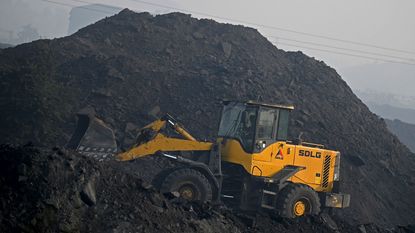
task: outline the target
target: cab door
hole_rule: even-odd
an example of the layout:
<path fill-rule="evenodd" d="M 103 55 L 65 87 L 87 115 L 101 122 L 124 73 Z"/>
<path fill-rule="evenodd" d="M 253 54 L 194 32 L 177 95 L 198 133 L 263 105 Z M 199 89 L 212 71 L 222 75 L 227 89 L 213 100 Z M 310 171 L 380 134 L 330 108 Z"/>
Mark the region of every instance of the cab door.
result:
<path fill-rule="evenodd" d="M 274 169 L 278 169 L 278 167 L 283 167 L 288 165 L 292 165 L 294 162 L 295 146 L 291 145 L 292 144 L 287 144 L 288 126 L 289 120 L 289 111 L 285 109 L 278 109 L 278 116 L 275 123 L 275 136 L 276 140 L 275 147 L 275 155 L 273 158 L 272 162 L 275 167 Z"/>
<path fill-rule="evenodd" d="M 275 155 L 277 148 L 275 143 L 276 141 L 276 134 L 278 118 L 278 109 L 274 109 L 264 108 L 260 107 L 256 125 L 256 135 L 254 145 L 254 153 L 253 160 L 259 161 L 270 162 Z"/>

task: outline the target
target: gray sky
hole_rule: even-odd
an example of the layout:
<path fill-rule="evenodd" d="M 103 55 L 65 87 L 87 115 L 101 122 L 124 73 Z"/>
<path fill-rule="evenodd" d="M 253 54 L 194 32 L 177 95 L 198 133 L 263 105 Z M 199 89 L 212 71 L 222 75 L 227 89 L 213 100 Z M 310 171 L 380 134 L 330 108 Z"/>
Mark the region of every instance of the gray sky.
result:
<path fill-rule="evenodd" d="M 0 38 L 7 34 L 10 30 L 17 31 L 20 27 L 29 24 L 36 28 L 41 36 L 48 38 L 66 35 L 68 28 L 68 19 L 71 6 L 80 6 L 89 3 L 99 3 L 117 6 L 122 8 L 126 7 L 138 11 L 149 11 L 160 14 L 178 10 L 165 8 L 159 5 L 169 6 L 193 12 L 193 16 L 200 18 L 212 18 L 220 22 L 227 22 L 239 24 L 245 24 L 256 28 L 278 47 L 287 50 L 301 50 L 308 55 L 324 61 L 329 65 L 335 68 L 341 73 L 345 70 L 356 69 L 367 64 L 381 64 L 388 60 L 414 64 L 410 65 L 411 69 L 415 66 L 415 1 L 411 0 L 290 0 L 265 0 L 261 1 L 221 0 L 198 1 L 194 0 L 105 0 L 101 1 L 89 0 L 52 0 L 59 4 L 41 0 L 0 0 Z M 382 47 L 395 49 L 388 50 L 348 43 L 333 39 L 326 39 L 322 37 L 327 37 L 357 42 Z M 411 84 L 415 84 L 415 74 L 409 72 L 406 76 L 413 77 Z M 412 53 L 404 53 L 393 50 L 404 50 Z M 353 54 L 354 56 L 341 55 L 337 53 Z M 372 57 L 370 58 L 355 57 L 357 56 Z M 319 50 L 331 50 L 324 52 Z M 356 52 L 357 49 L 364 52 Z M 411 93 L 411 89 L 405 93 Z M 286 30 L 299 32 L 290 32 Z"/>

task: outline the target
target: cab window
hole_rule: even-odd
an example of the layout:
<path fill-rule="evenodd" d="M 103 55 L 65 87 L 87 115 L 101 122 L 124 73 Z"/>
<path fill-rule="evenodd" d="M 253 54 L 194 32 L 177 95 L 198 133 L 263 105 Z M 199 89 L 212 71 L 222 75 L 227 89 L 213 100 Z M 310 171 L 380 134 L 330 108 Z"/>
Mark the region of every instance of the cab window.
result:
<path fill-rule="evenodd" d="M 278 127 L 277 136 L 277 140 L 286 141 L 287 139 L 288 130 L 289 118 L 289 111 L 287 110 L 280 110 L 279 116 Z"/>
<path fill-rule="evenodd" d="M 257 139 L 274 139 L 274 126 L 276 121 L 278 110 L 272 109 L 261 109 L 259 116 L 257 128 Z"/>
<path fill-rule="evenodd" d="M 255 135 L 255 127 L 257 112 L 257 108 L 238 103 L 230 103 L 224 107 L 218 133 L 218 136 L 222 137 L 231 138 L 237 139 L 241 144 L 244 150 L 248 152 L 252 152 L 253 148 L 254 141 Z"/>

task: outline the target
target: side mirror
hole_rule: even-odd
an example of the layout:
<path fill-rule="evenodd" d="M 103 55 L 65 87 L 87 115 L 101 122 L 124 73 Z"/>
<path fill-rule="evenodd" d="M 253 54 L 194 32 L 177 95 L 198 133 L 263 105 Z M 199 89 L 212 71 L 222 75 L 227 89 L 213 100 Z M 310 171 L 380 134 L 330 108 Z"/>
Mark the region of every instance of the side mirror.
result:
<path fill-rule="evenodd" d="M 297 145 L 301 145 L 303 140 L 302 139 L 303 132 L 300 132 L 299 136 L 297 136 L 299 137 L 293 140 L 293 144 Z"/>
<path fill-rule="evenodd" d="M 257 141 L 256 144 L 256 148 L 259 150 L 261 150 L 265 148 L 266 146 L 266 141 Z"/>

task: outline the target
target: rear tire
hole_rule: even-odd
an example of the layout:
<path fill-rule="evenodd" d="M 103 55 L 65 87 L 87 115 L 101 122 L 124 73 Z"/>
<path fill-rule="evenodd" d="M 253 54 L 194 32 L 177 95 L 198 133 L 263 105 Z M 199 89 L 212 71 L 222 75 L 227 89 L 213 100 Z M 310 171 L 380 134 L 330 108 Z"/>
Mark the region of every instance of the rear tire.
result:
<path fill-rule="evenodd" d="M 306 185 L 302 184 L 290 184 L 282 190 L 280 194 L 277 203 L 277 209 L 282 217 L 290 218 L 294 218 L 301 217 L 307 215 L 319 215 L 321 206 L 320 200 L 316 192 L 310 187 Z"/>
<path fill-rule="evenodd" d="M 160 191 L 163 193 L 174 192 L 178 192 L 182 198 L 192 201 L 200 201 L 204 202 L 212 200 L 212 189 L 210 184 L 207 178 L 203 174 L 198 171 L 194 169 L 188 168 L 184 168 L 182 169 L 176 170 L 166 176 L 164 180 L 161 185 Z"/>

